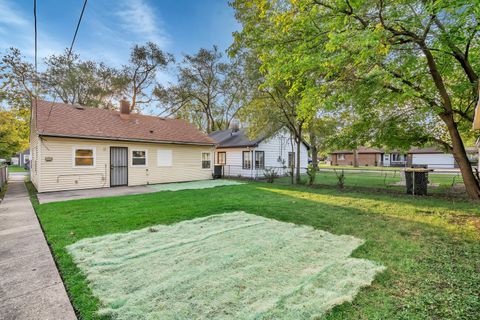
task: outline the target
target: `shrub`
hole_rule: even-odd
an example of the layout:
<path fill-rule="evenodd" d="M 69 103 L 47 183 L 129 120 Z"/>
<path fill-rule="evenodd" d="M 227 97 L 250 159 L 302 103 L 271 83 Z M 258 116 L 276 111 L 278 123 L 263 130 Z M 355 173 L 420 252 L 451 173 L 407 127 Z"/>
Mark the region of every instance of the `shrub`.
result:
<path fill-rule="evenodd" d="M 268 183 L 273 183 L 274 181 L 278 176 L 277 172 L 276 172 L 275 168 L 265 168 L 263 173 Z"/>
<path fill-rule="evenodd" d="M 308 178 L 308 185 L 310 185 L 310 186 L 314 184 L 317 171 L 317 170 L 312 164 L 308 164 L 306 174 L 307 172 Z"/>
<path fill-rule="evenodd" d="M 337 177 L 337 186 L 340 188 L 338 189 L 342 189 L 344 188 L 345 178 L 344 170 L 342 168 L 341 173 L 338 173 L 337 170 L 334 170 Z"/>

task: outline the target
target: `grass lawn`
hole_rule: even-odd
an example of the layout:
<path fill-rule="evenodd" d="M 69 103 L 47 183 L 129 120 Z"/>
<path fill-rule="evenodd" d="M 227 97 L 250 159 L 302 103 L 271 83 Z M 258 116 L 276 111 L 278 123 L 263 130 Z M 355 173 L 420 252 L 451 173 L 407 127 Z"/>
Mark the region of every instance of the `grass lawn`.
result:
<path fill-rule="evenodd" d="M 9 166 L 8 167 L 8 171 L 11 172 L 26 172 L 28 171 L 24 169 L 24 167 L 16 165 L 11 165 Z"/>
<path fill-rule="evenodd" d="M 391 170 L 380 172 L 370 172 L 366 171 L 362 172 L 350 170 L 344 170 L 345 180 L 345 187 L 355 187 L 374 188 L 395 190 L 400 193 L 405 192 L 405 186 L 394 185 L 401 181 L 400 172 Z M 428 190 L 431 193 L 445 193 L 449 191 L 453 185 L 460 187 L 463 187 L 463 180 L 461 174 L 429 173 L 429 181 L 434 186 L 430 186 Z M 341 173 L 342 169 L 337 169 L 337 172 L 328 170 L 321 170 L 316 174 L 315 184 L 324 185 L 336 186 L 338 182 L 337 174 Z M 283 177 L 277 180 L 280 182 L 287 183 L 291 180 L 288 177 Z M 307 177 L 303 175 L 302 179 L 307 182 Z"/>
<path fill-rule="evenodd" d="M 372 166 L 359 166 L 357 167 L 345 165 L 334 166 L 327 164 L 320 164 L 318 165 L 320 169 L 324 168 L 329 169 L 344 169 L 361 170 L 365 170 L 386 171 L 393 171 L 398 170 L 403 168 L 396 167 L 392 167 Z"/>
<path fill-rule="evenodd" d="M 372 286 L 363 289 L 352 303 L 345 303 L 336 307 L 326 315 L 326 319 L 476 319 L 480 313 L 480 207 L 477 203 L 465 201 L 452 201 L 434 197 L 416 198 L 404 195 L 375 194 L 355 192 L 340 192 L 334 189 L 313 189 L 302 186 L 275 185 L 264 183 L 248 183 L 240 186 L 228 186 L 209 189 L 154 193 L 121 197 L 72 201 L 39 205 L 34 201 L 36 209 L 74 305 L 83 319 L 98 319 L 99 302 L 93 296 L 84 276 L 66 251 L 66 247 L 82 239 L 114 233 L 131 231 L 159 224 L 170 224 L 189 219 L 227 212 L 242 211 L 282 221 L 309 226 L 339 235 L 349 235 L 366 240 L 364 244 L 353 252 L 352 257 L 367 259 L 386 266 L 387 270 L 378 275 Z"/>

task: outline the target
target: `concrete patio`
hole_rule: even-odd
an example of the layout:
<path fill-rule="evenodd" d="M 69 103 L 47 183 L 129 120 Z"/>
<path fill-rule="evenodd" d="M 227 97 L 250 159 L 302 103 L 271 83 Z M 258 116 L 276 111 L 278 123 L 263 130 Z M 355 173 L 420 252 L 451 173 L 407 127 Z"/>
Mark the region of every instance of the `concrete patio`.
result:
<path fill-rule="evenodd" d="M 37 218 L 29 199 L 22 175 L 17 176 L 10 176 L 7 193 L 0 206 L 0 318 L 5 320 L 22 319 L 59 319 L 70 320 L 77 319 L 72 307 Z"/>
<path fill-rule="evenodd" d="M 144 186 L 124 186 L 126 187 L 103 188 L 76 190 L 63 191 L 42 193 L 37 194 L 37 197 L 40 204 L 52 202 L 57 202 L 73 200 L 95 198 L 110 197 L 117 196 L 132 195 L 148 193 L 157 192 L 155 189 Z"/>

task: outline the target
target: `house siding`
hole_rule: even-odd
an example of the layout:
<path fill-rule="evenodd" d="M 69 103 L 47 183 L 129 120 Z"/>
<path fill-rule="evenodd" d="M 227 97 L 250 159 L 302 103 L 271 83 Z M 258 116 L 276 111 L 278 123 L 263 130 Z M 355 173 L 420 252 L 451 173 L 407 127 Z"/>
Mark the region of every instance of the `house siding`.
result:
<path fill-rule="evenodd" d="M 110 187 L 110 147 L 128 147 L 128 185 L 132 186 L 139 185 L 212 179 L 214 146 L 205 146 L 149 143 L 123 142 L 101 140 L 43 137 L 43 141 L 40 145 L 40 174 L 41 180 L 37 180 L 37 188 L 39 192 Z M 74 156 L 73 147 L 95 147 L 95 168 L 79 168 L 73 166 Z M 147 150 L 147 165 L 139 167 L 131 165 L 131 150 Z M 164 167 L 157 166 L 157 149 L 172 150 L 172 166 Z M 202 152 L 210 152 L 212 164 L 210 169 L 201 169 L 201 158 Z M 48 157 L 52 161 L 46 161 Z"/>
<path fill-rule="evenodd" d="M 379 166 L 381 162 L 381 154 L 373 153 L 359 153 L 358 156 L 358 165 L 361 166 Z M 332 154 L 332 165 L 336 166 L 340 165 L 341 166 L 352 166 L 354 162 L 354 155 L 352 154 L 347 153 L 343 155 L 345 155 L 345 159 L 343 160 L 338 159 L 338 154 Z"/>
<path fill-rule="evenodd" d="M 39 189 L 40 183 L 40 150 L 41 152 L 40 143 L 41 143 L 38 135 L 33 133 L 30 136 L 30 152 L 31 156 L 30 173 L 30 180 L 37 190 Z"/>
<path fill-rule="evenodd" d="M 290 134 L 286 132 L 280 132 L 280 133 L 259 143 L 257 147 L 247 148 L 219 148 L 215 150 L 215 161 L 217 161 L 217 152 L 226 152 L 226 163 L 224 167 L 224 175 L 229 176 L 238 176 L 255 178 L 264 176 L 264 169 L 254 169 L 254 152 L 263 150 L 265 159 L 265 168 L 275 168 L 279 174 L 286 174 L 289 170 L 285 168 L 288 164 L 288 154 L 291 150 Z M 305 174 L 308 163 L 308 148 L 302 143 L 300 147 L 300 162 L 301 172 Z M 242 151 L 251 151 L 250 155 L 252 163 L 252 169 L 242 169 Z M 294 144 L 294 150 L 296 153 L 296 144 Z"/>

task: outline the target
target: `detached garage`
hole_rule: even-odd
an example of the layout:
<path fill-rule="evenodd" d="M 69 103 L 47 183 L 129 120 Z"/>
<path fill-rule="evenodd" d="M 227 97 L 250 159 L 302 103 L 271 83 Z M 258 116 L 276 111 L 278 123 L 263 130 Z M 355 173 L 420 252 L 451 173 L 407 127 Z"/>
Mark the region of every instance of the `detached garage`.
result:
<path fill-rule="evenodd" d="M 411 149 L 408 153 L 407 157 L 408 161 L 408 165 L 420 166 L 425 165 L 429 168 L 447 168 L 445 169 L 457 168 L 457 165 L 452 154 L 443 151 L 434 147 L 429 148 L 415 149 Z M 476 151 L 472 148 L 468 148 L 467 153 L 471 159 L 473 162 Z"/>

